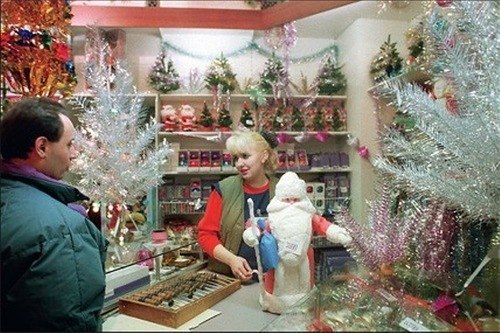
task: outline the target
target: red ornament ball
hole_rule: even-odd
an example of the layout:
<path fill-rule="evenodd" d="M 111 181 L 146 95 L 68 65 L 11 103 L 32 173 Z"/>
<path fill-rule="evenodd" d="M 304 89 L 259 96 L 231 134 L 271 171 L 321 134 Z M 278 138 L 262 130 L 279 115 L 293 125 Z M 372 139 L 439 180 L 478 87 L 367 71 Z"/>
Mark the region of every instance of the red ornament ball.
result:
<path fill-rule="evenodd" d="M 451 0 L 436 0 L 436 3 L 441 7 L 446 7 L 450 6 L 453 1 Z"/>

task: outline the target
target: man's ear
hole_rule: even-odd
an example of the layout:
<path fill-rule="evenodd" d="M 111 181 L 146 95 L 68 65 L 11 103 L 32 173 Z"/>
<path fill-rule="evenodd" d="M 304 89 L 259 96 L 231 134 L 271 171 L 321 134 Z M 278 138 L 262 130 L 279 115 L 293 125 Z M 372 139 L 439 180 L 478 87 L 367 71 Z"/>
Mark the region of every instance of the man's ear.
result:
<path fill-rule="evenodd" d="M 35 140 L 34 149 L 33 151 L 41 158 L 45 158 L 46 156 L 46 152 L 48 141 L 46 137 L 42 136 L 40 137 L 39 137 Z"/>

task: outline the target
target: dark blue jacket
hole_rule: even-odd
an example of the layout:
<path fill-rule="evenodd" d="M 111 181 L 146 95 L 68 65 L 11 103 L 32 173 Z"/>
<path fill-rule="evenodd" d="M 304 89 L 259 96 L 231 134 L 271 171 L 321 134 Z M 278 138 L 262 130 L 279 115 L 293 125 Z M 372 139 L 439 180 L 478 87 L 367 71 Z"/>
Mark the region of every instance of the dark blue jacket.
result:
<path fill-rule="evenodd" d="M 102 325 L 100 315 L 103 304 L 105 288 L 105 274 L 104 267 L 107 243 L 98 229 L 85 217 L 67 206 L 67 204 L 85 198 L 77 189 L 63 183 L 26 176 L 7 174 L 1 174 L 0 184 L 1 270 L 1 331 L 94 331 L 101 330 Z"/>

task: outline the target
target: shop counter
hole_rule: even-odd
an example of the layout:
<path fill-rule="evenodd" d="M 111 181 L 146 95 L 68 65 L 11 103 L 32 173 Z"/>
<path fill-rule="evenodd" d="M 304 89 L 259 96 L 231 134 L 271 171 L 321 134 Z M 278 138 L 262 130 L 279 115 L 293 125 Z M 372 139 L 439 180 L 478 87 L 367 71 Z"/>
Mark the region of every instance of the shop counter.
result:
<path fill-rule="evenodd" d="M 240 286 L 241 288 L 213 306 L 209 309 L 177 329 L 164 326 L 151 322 L 139 319 L 123 314 L 117 313 L 106 318 L 103 324 L 103 331 L 184 331 L 188 330 L 197 331 L 261 331 L 273 321 L 277 319 L 278 315 L 262 311 L 259 300 L 260 287 L 258 283 L 253 283 Z"/>

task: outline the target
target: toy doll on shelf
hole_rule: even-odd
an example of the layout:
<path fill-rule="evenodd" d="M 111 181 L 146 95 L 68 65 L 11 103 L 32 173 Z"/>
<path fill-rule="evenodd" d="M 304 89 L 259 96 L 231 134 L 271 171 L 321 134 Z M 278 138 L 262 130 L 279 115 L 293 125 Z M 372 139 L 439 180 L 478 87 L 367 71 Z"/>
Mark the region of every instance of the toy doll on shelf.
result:
<path fill-rule="evenodd" d="M 177 112 L 173 106 L 171 105 L 165 105 L 162 107 L 161 114 L 161 122 L 162 120 L 164 130 L 168 132 L 171 132 L 176 130 L 177 120 Z"/>
<path fill-rule="evenodd" d="M 182 105 L 181 109 L 180 110 L 180 123 L 181 131 L 192 131 L 196 130 L 197 125 L 196 124 L 195 110 L 192 106 L 188 105 Z"/>
<path fill-rule="evenodd" d="M 317 214 L 315 208 L 306 194 L 306 184 L 304 180 L 300 179 L 296 173 L 288 171 L 282 176 L 276 186 L 275 195 L 267 207 L 268 217 L 267 221 L 268 225 L 264 228 L 263 236 L 267 231 L 277 239 L 277 254 L 279 259 L 274 267 L 266 272 L 259 272 L 259 276 L 263 276 L 263 284 L 261 280 L 261 292 L 259 301 L 263 310 L 275 313 L 281 313 L 307 294 L 314 284 L 314 257 L 313 249 L 310 244 L 313 234 L 325 235 L 329 241 L 343 245 L 349 244 L 352 239 L 345 229 L 334 224 Z M 246 244 L 252 247 L 259 247 L 259 239 L 263 239 L 260 234 L 260 228 L 250 227 L 244 231 L 243 238 Z M 265 257 L 273 254 L 259 248 L 258 260 L 264 261 Z"/>

